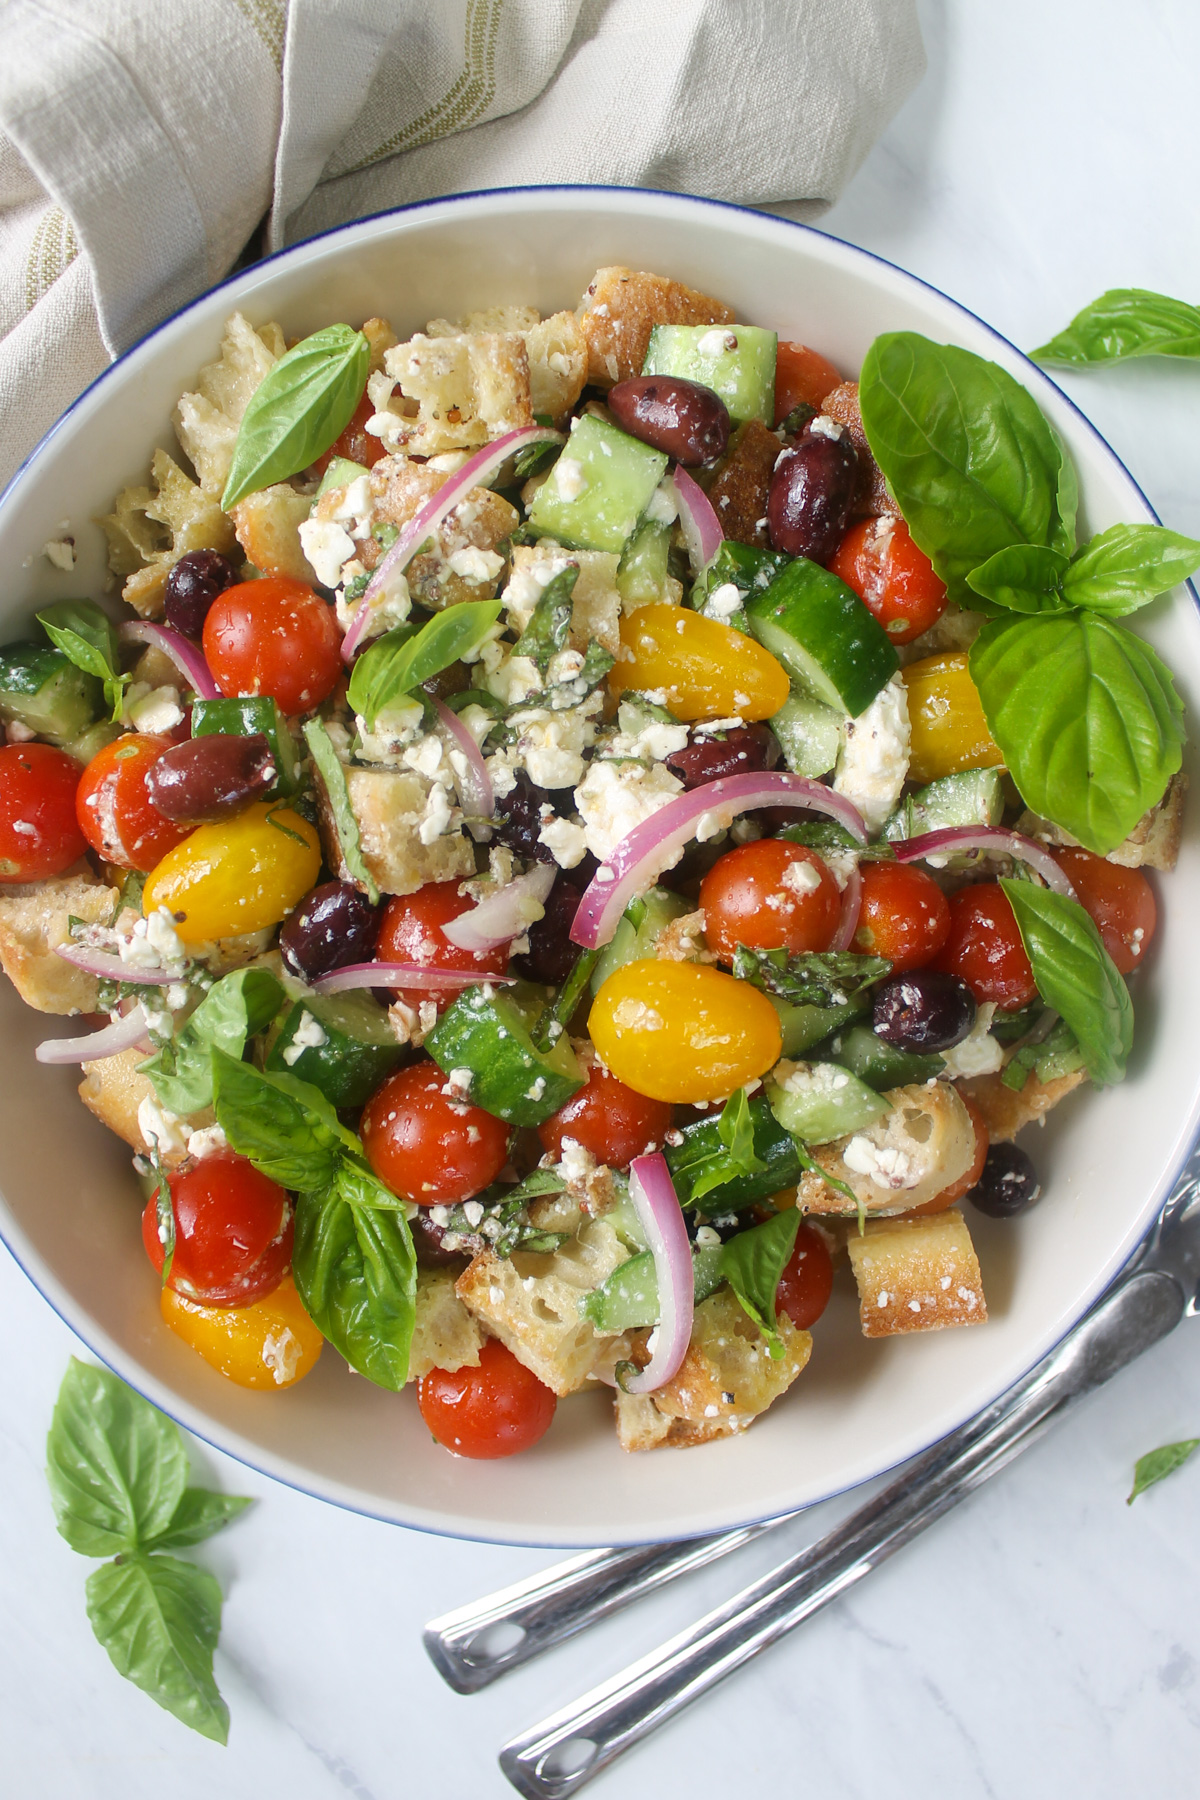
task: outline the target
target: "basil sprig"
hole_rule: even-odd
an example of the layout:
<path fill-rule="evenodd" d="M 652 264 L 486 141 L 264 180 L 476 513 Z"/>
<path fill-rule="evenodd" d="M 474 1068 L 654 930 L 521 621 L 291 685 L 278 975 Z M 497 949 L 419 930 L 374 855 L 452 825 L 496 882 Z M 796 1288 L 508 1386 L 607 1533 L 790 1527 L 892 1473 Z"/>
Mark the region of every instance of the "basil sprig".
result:
<path fill-rule="evenodd" d="M 422 684 L 481 647 L 503 609 L 500 600 L 463 603 L 446 609 L 418 629 L 407 625 L 396 628 L 370 645 L 355 663 L 348 687 L 349 702 L 371 731 L 379 714 Z"/>
<path fill-rule="evenodd" d="M 742 1307 L 766 1337 L 770 1356 L 776 1359 L 783 1357 L 784 1347 L 778 1328 L 776 1297 L 779 1280 L 793 1249 L 801 1219 L 796 1207 L 789 1207 L 762 1223 L 729 1239 L 723 1246 L 720 1269 Z"/>
<path fill-rule="evenodd" d="M 251 1503 L 248 1499 L 188 1486 L 189 1462 L 178 1427 L 110 1372 L 72 1359 L 60 1390 L 47 1443 L 47 1474 L 59 1532 L 73 1549 L 88 1557 L 112 1557 L 89 1576 L 86 1586 L 88 1616 L 96 1636 L 119 1672 L 189 1727 L 224 1745 L 230 1715 L 213 1678 L 213 1656 L 220 1630 L 222 1595 L 214 1576 L 194 1564 L 161 1552 L 199 1543 L 226 1525 Z"/>
<path fill-rule="evenodd" d="M 300 473 L 333 445 L 352 417 L 366 385 L 370 352 L 366 336 L 345 324 L 335 324 L 313 333 L 284 354 L 268 372 L 251 397 L 240 423 L 231 466 L 220 505 L 226 511 L 250 494 Z"/>
<path fill-rule="evenodd" d="M 690 1184 L 689 1203 L 693 1205 L 706 1195 L 729 1181 L 765 1170 L 767 1165 L 756 1153 L 754 1143 L 753 1116 L 745 1089 L 739 1089 L 727 1100 L 717 1123 L 717 1132 L 721 1148 L 717 1150 L 700 1165 Z"/>
<path fill-rule="evenodd" d="M 1127 1504 L 1131 1504 L 1141 1494 L 1182 1467 L 1200 1445 L 1200 1437 L 1162 1446 L 1139 1458 L 1135 1465 L 1133 1486 L 1127 1498 Z"/>
<path fill-rule="evenodd" d="M 545 676 L 550 660 L 566 643 L 572 617 L 572 595 L 579 573 L 578 564 L 571 564 L 553 576 L 543 589 L 528 622 L 513 648 L 513 654 L 531 658 L 541 674 Z"/>
<path fill-rule="evenodd" d="M 273 972 L 262 968 L 244 968 L 220 978 L 175 1035 L 172 1042 L 139 1066 L 139 1072 L 149 1076 L 160 1104 L 179 1115 L 199 1111 L 213 1103 L 211 1049 L 215 1045 L 240 1060 L 248 1040 L 268 1026 L 284 1002 L 284 990 Z"/>
<path fill-rule="evenodd" d="M 1038 361 L 1073 366 L 1116 362 L 1147 355 L 1200 358 L 1200 307 L 1147 290 L 1114 288 L 1080 311 L 1065 330 L 1029 354 Z"/>
<path fill-rule="evenodd" d="M 1058 612 L 1079 608 L 1111 617 L 1128 615 L 1188 578 L 1200 567 L 1200 543 L 1157 525 L 1117 525 L 1091 539 L 1072 559 L 1042 546 L 1009 546 L 969 573 L 967 582 L 975 593 L 1009 610 L 1025 613 Z"/>
<path fill-rule="evenodd" d="M 1105 948 L 1097 927 L 1082 906 L 1072 898 L 1024 880 L 1002 879 L 1000 884 L 1012 906 L 1038 991 L 1047 1004 L 1056 1010 L 1073 1033 L 1090 1075 L 1100 1085 L 1121 1081 L 1133 1039 L 1133 1008 L 1126 985 Z"/>
<path fill-rule="evenodd" d="M 820 952 L 791 955 L 782 949 L 764 951 L 737 945 L 732 966 L 733 975 L 792 1005 L 809 1005 L 825 1008 L 845 1005 L 869 985 L 890 973 L 893 964 L 884 958 L 853 952 Z"/>
<path fill-rule="evenodd" d="M 359 884 L 372 904 L 377 904 L 380 897 L 379 890 L 363 855 L 358 820 L 350 801 L 346 774 L 326 727 L 319 718 L 311 718 L 304 723 L 303 732 L 320 785 L 323 790 L 346 871 L 352 880 Z"/>
<path fill-rule="evenodd" d="M 89 600 L 67 600 L 55 603 L 36 616 L 54 645 L 77 667 L 103 682 L 105 702 L 113 720 L 119 720 L 122 711 L 124 691 L 133 677 L 120 672 L 118 642 L 114 625 L 99 605 Z"/>

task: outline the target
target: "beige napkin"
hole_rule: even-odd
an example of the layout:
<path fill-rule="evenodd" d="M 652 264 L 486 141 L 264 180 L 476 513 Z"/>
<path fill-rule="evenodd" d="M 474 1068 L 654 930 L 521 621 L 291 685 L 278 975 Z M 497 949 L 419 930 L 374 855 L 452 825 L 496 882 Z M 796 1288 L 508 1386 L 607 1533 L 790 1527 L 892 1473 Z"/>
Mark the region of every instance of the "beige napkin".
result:
<path fill-rule="evenodd" d="M 4 0 L 0 64 L 0 482 L 4 482 L 72 398 L 120 351 L 228 271 L 266 213 L 271 249 L 365 214 L 444 193 L 544 182 L 597 182 L 691 191 L 812 219 L 835 199 L 925 68 L 913 0 L 289 0 Z"/>

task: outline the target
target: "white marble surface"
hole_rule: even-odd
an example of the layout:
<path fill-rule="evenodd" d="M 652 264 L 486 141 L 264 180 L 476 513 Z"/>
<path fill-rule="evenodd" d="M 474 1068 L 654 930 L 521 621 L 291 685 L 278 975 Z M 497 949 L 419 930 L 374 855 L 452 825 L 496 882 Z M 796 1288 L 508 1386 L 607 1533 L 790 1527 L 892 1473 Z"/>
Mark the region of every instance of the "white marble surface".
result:
<path fill-rule="evenodd" d="M 707 1800 L 734 1790 L 799 1791 L 820 1799 L 1029 1799 L 1083 1792 L 1095 1800 L 1195 1792 L 1200 1740 L 1197 1507 L 1200 1461 L 1129 1509 L 1122 1504 L 1134 1458 L 1154 1445 L 1200 1431 L 1200 1327 L 1188 1324 L 896 1561 L 595 1784 L 595 1794 L 652 1800 L 669 1786 Z M 498 1743 L 765 1570 L 782 1544 L 755 1547 L 474 1700 L 452 1696 L 427 1665 L 418 1638 L 425 1618 L 550 1562 L 548 1555 L 435 1541 L 341 1513 L 197 1449 L 201 1473 L 260 1502 L 241 1524 L 201 1554 L 228 1592 L 217 1674 L 234 1716 L 227 1751 L 192 1736 L 115 1675 L 86 1627 L 82 1587 L 88 1565 L 56 1537 L 42 1473 L 44 1432 L 73 1337 L 0 1251 L 0 1492 L 4 1527 L 0 1574 L 0 1792 L 49 1800 L 255 1800 L 266 1791 L 296 1800 L 485 1800 L 510 1794 L 493 1761 Z M 930 74 L 825 225 L 931 280 L 1025 346 L 1041 341 L 1106 285 L 1140 285 L 1200 298 L 1200 247 L 1195 198 L 1200 13 L 1186 0 L 924 1 Z M 1064 382 L 1127 462 L 1168 524 L 1200 536 L 1199 367 L 1137 366 Z M 788 1543 L 816 1536 L 848 1503 L 810 1513 Z"/>

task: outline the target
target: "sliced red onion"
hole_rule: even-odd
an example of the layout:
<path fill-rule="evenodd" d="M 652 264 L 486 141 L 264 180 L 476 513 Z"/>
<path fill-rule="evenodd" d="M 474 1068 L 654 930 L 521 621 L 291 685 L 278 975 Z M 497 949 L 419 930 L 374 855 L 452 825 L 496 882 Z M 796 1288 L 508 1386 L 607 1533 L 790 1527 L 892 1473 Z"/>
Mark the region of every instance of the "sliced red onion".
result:
<path fill-rule="evenodd" d="M 374 571 L 343 640 L 342 655 L 349 663 L 364 635 L 370 616 L 393 594 L 396 582 L 420 547 L 471 489 L 485 484 L 513 455 L 534 444 L 544 442 L 565 442 L 563 434 L 547 427 L 531 426 L 508 432 L 479 450 L 437 490 L 409 522 Z"/>
<path fill-rule="evenodd" d="M 169 626 L 143 621 L 127 621 L 118 628 L 121 639 L 132 642 L 141 642 L 156 647 L 173 661 L 197 696 L 202 699 L 214 699 L 219 697 L 219 691 L 201 650 L 180 632 Z"/>
<path fill-rule="evenodd" d="M 583 897 L 570 932 L 571 940 L 590 950 L 608 943 L 628 902 L 650 886 L 694 835 L 696 823 L 704 814 L 715 814 L 724 827 L 742 812 L 770 805 L 822 812 L 844 826 L 863 846 L 867 843 L 867 831 L 860 812 L 849 800 L 819 782 L 785 772 L 748 772 L 724 777 L 682 794 L 628 832 L 594 878 Z"/>
<path fill-rule="evenodd" d="M 139 1044 L 147 1036 L 148 1022 L 140 1001 L 127 1013 L 103 1028 L 82 1037 L 44 1040 L 35 1051 L 36 1060 L 45 1064 L 80 1064 L 109 1057 Z"/>
<path fill-rule="evenodd" d="M 471 986 L 486 982 L 496 985 L 507 984 L 516 978 L 506 976 L 442 969 L 422 964 L 379 961 L 347 965 L 313 982 L 313 992 L 327 994 L 356 989 L 397 988 L 428 990 Z"/>
<path fill-rule="evenodd" d="M 473 952 L 486 951 L 505 943 L 520 935 L 542 915 L 542 908 L 555 880 L 556 866 L 539 862 L 534 868 L 485 899 L 471 911 L 451 920 L 439 928 L 446 939 L 460 949 Z M 539 909 L 531 918 L 529 908 L 530 901 L 536 902 Z"/>
<path fill-rule="evenodd" d="M 851 949 L 861 912 L 863 881 L 857 862 L 850 870 L 842 897 L 838 927 L 828 949 L 834 952 L 843 952 Z"/>
<path fill-rule="evenodd" d="M 659 1294 L 660 1314 L 650 1362 L 639 1372 L 624 1379 L 624 1392 L 631 1394 L 650 1394 L 660 1388 L 676 1374 L 686 1354 L 691 1336 L 695 1302 L 693 1261 L 683 1217 L 665 1157 L 660 1152 L 635 1158 L 629 1166 L 629 1193 L 653 1256 Z"/>
<path fill-rule="evenodd" d="M 694 575 L 699 577 L 720 549 L 723 538 L 722 527 L 715 511 L 703 490 L 682 466 L 676 465 L 672 476 L 683 535 Z"/>
<path fill-rule="evenodd" d="M 118 955 L 80 945 L 67 944 L 54 947 L 58 955 L 80 969 L 101 979 L 110 979 L 131 984 L 154 986 L 165 986 L 183 979 L 186 970 L 183 964 L 171 968 L 130 964 L 122 961 Z"/>
<path fill-rule="evenodd" d="M 470 820 L 490 821 L 495 810 L 494 790 L 481 750 L 472 733 L 452 709 L 439 699 L 433 699 L 433 706 L 440 722 L 462 752 L 467 766 L 461 777 L 456 770 L 455 778 L 461 806 Z"/>
<path fill-rule="evenodd" d="M 1025 835 L 996 827 L 965 826 L 940 829 L 897 842 L 893 846 L 897 860 L 904 863 L 971 850 L 998 851 L 1025 863 L 1036 871 L 1051 889 L 1072 898 L 1076 897 L 1074 888 L 1064 871 L 1044 847 Z"/>

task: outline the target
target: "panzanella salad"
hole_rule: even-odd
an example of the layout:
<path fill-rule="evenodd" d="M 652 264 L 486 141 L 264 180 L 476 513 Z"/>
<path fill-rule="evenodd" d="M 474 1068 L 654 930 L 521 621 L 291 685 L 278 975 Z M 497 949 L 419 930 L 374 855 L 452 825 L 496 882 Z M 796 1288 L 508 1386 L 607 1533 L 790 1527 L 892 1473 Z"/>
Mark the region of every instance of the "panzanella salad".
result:
<path fill-rule="evenodd" d="M 996 364 L 904 331 L 875 341 L 855 382 L 824 358 L 667 277 L 605 267 L 572 313 L 503 306 L 399 340 L 384 319 L 330 324 L 298 344 L 237 314 L 174 418 L 185 461 L 161 451 L 104 522 L 126 617 L 85 598 L 49 604 L 0 655 L 0 960 L 26 1001 L 47 1012 L 92 1015 L 79 1036 L 42 1044 L 42 1061 L 84 1064 L 84 1103 L 134 1148 L 163 1321 L 231 1381 L 270 1391 L 305 1377 L 327 1340 L 361 1375 L 390 1390 L 413 1384 L 427 1426 L 451 1452 L 499 1457 L 535 1444 L 563 1397 L 608 1385 L 623 1448 L 697 1444 L 742 1431 L 801 1376 L 842 1258 L 869 1338 L 984 1323 L 988 1312 L 969 1208 L 1006 1218 L 1038 1199 L 1039 1181 L 1017 1135 L 1077 1087 L 1121 1080 L 1135 1029 L 1129 989 L 1156 932 L 1149 868 L 1170 869 L 1181 832 L 1183 713 L 1167 668 L 1124 619 L 1199 566 L 1200 546 L 1156 526 L 1116 526 L 1080 544 L 1071 461 L 1028 392 Z"/>

